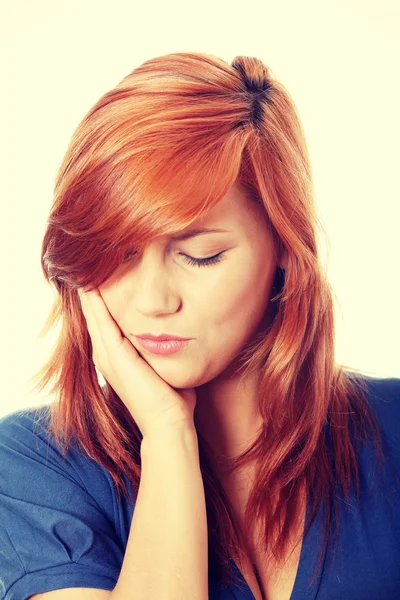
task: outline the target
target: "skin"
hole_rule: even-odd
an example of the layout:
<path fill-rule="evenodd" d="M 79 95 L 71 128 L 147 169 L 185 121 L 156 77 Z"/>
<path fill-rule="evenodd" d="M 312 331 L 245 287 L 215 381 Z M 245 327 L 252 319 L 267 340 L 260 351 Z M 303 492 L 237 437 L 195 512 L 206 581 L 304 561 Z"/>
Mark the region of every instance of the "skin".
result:
<path fill-rule="evenodd" d="M 169 385 L 179 389 L 196 387 L 197 401 L 195 412 L 195 426 L 217 454 L 219 468 L 223 469 L 224 460 L 238 455 L 257 437 L 261 424 L 258 408 L 256 377 L 241 386 L 235 373 L 235 358 L 252 336 L 270 322 L 270 296 L 277 266 L 285 267 L 285 263 L 277 259 L 276 249 L 264 215 L 264 210 L 249 200 L 236 182 L 225 196 L 206 216 L 192 224 L 190 228 L 204 227 L 228 229 L 230 233 L 207 233 L 182 241 L 176 241 L 161 237 L 152 241 L 138 257 L 118 271 L 98 289 L 108 309 L 124 334 L 143 358 Z M 154 355 L 143 349 L 133 336 L 144 333 L 164 333 L 193 338 L 186 347 L 174 354 L 165 356 Z M 183 255 L 199 258 L 211 257 L 223 251 L 223 260 L 218 264 L 198 267 L 187 264 Z"/>

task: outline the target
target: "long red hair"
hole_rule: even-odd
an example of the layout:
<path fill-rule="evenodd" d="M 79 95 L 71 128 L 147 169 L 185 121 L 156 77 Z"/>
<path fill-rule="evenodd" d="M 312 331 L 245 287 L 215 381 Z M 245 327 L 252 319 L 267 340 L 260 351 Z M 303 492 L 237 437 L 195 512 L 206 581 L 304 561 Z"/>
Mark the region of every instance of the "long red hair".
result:
<path fill-rule="evenodd" d="M 58 340 L 47 363 L 30 379 L 40 391 L 49 384 L 57 399 L 49 405 L 49 430 L 65 454 L 75 439 L 86 454 L 107 468 L 116 486 L 118 499 L 127 492 L 126 477 L 137 495 L 141 472 L 140 449 L 142 434 L 125 405 L 107 382 L 102 386 L 91 358 L 91 345 L 76 288 L 94 289 L 105 282 L 133 249 L 141 249 L 156 236 L 170 235 L 187 227 L 219 202 L 237 180 L 251 200 L 262 205 L 278 248 L 288 256 L 286 270 L 278 269 L 273 291 L 274 317 L 267 331 L 253 339 L 243 351 L 241 369 L 244 377 L 255 372 L 260 379 L 259 409 L 265 421 L 264 431 L 252 446 L 235 461 L 232 468 L 257 463 L 257 477 L 246 509 L 246 531 L 251 531 L 257 521 L 265 527 L 265 548 L 279 560 L 284 556 L 298 508 L 300 486 L 305 483 L 308 495 L 313 490 L 313 507 L 306 529 L 321 503 L 325 504 L 325 550 L 331 523 L 331 501 L 338 487 L 347 499 L 352 482 L 359 488 L 355 439 L 374 439 L 382 459 L 379 425 L 368 405 L 365 382 L 356 372 L 335 363 L 333 294 L 320 262 L 316 241 L 317 219 L 310 162 L 302 126 L 290 94 L 258 58 L 237 56 L 231 65 L 213 55 L 192 52 L 170 54 L 147 60 L 123 79 L 115 88 L 104 94 L 82 119 L 73 135 L 56 177 L 53 203 L 43 241 L 41 259 L 44 276 L 57 290 L 55 303 L 40 335 L 45 335 L 60 319 L 62 324 Z M 200 459 L 206 497 L 209 542 L 210 576 L 220 577 L 223 586 L 235 580 L 229 558 L 246 547 L 227 498 L 213 469 L 213 455 L 199 434 Z M 277 501 L 272 502 L 273 490 L 278 490 Z"/>

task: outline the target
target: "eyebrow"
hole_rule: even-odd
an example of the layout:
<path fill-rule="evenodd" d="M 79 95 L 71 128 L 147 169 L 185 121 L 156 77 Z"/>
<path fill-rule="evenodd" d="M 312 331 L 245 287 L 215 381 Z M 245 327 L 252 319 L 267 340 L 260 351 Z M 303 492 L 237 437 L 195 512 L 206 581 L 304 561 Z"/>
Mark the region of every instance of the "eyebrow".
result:
<path fill-rule="evenodd" d="M 174 235 L 176 236 L 171 236 L 172 239 L 177 240 L 183 240 L 200 235 L 205 234 L 212 233 L 216 233 L 229 232 L 229 230 L 216 228 L 201 228 L 199 229 L 193 229 L 189 230 L 182 234 Z"/>

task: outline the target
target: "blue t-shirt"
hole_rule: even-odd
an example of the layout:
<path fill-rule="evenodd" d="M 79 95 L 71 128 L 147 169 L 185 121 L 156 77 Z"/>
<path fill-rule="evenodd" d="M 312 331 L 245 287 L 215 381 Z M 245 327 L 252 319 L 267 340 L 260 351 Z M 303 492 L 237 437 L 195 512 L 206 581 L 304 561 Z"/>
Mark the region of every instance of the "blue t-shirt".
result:
<path fill-rule="evenodd" d="M 102 465 L 70 448 L 65 462 L 53 439 L 46 436 L 41 424 L 47 417 L 47 405 L 14 412 L 0 419 L 0 600 L 24 600 L 31 595 L 62 588 L 89 587 L 111 590 L 115 587 L 122 564 L 135 503 L 130 482 L 126 480 L 131 497 L 118 504 L 112 478 Z M 400 379 L 364 377 L 369 386 L 369 401 L 379 420 L 384 437 L 384 450 L 387 461 L 385 478 L 377 472 L 371 447 L 365 446 L 359 451 L 361 494 L 361 508 L 357 510 L 355 501 L 350 500 L 350 512 L 341 502 L 339 542 L 334 551 L 333 540 L 329 544 L 312 588 L 307 587 L 319 558 L 323 529 L 313 523 L 304 537 L 298 569 L 291 600 L 400 600 L 400 484 L 398 480 L 400 476 Z M 237 574 L 241 577 L 242 585 L 234 584 L 228 589 L 222 589 L 218 582 L 210 582 L 209 600 L 254 600 L 254 596 L 240 572 L 232 561 Z M 332 564 L 333 549 L 336 558 Z"/>

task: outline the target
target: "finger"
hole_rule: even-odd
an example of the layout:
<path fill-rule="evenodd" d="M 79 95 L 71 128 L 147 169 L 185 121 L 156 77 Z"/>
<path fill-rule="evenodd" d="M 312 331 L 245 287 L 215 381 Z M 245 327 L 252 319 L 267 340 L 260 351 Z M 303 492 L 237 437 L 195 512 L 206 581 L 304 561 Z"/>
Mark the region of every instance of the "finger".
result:
<path fill-rule="evenodd" d="M 97 288 L 95 291 L 85 293 L 85 301 L 87 302 L 88 316 L 92 316 L 92 330 L 96 340 L 96 343 L 101 344 L 101 347 L 106 350 L 107 354 L 121 344 L 124 337 L 118 325 L 112 316 Z"/>
<path fill-rule="evenodd" d="M 77 290 L 81 306 L 82 310 L 82 311 L 86 317 L 86 312 L 88 307 L 87 304 L 87 293 L 80 289 Z"/>
<path fill-rule="evenodd" d="M 119 378 L 123 372 L 127 379 L 132 375 L 132 364 L 135 362 L 138 374 L 143 374 L 139 384 L 144 386 L 143 392 L 147 395 L 147 385 L 151 386 L 149 392 L 154 393 L 154 385 L 157 387 L 161 385 L 164 389 L 164 383 L 158 382 L 154 383 L 153 378 L 147 381 L 149 375 L 152 370 L 150 366 L 142 360 L 139 360 L 139 354 L 130 340 L 124 336 L 120 328 L 109 311 L 97 287 L 95 291 L 85 293 L 88 317 L 90 324 L 92 343 L 98 359 L 98 363 L 102 366 L 101 371 L 105 378 L 115 375 L 116 371 Z M 122 386 L 126 383 L 122 381 Z M 108 371 L 111 367 L 112 372 Z"/>
<path fill-rule="evenodd" d="M 81 307 L 87 326 L 90 336 L 96 337 L 96 331 L 97 325 L 93 311 L 91 308 L 90 300 L 88 294 L 90 293 L 82 292 L 78 291 L 79 297 L 80 297 Z"/>
<path fill-rule="evenodd" d="M 92 360 L 96 367 L 98 369 L 97 350 L 99 343 L 99 335 L 97 331 L 98 328 L 92 312 L 90 309 L 87 293 L 82 291 L 78 289 L 78 295 L 80 300 L 82 312 L 84 317 L 89 338 L 91 345 L 91 357 L 88 356 L 89 360 Z"/>

